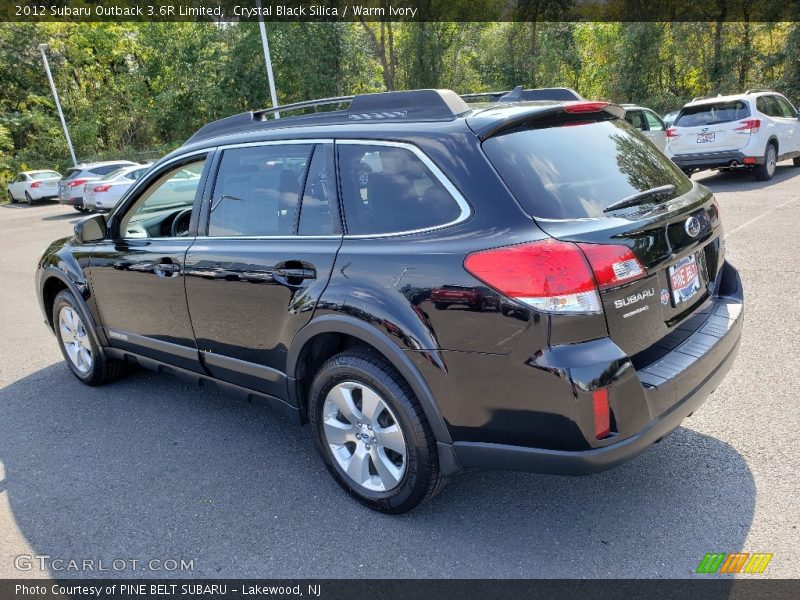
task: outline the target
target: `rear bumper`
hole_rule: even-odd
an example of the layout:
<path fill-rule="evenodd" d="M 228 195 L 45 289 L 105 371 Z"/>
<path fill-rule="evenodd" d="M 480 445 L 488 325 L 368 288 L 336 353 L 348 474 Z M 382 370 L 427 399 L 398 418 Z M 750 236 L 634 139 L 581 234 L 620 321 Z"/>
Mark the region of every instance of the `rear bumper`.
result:
<path fill-rule="evenodd" d="M 752 164 L 760 164 L 764 162 L 764 156 L 752 157 L 740 151 L 725 151 L 723 152 L 708 152 L 698 153 L 678 154 L 671 156 L 672 161 L 681 168 L 702 169 L 743 166 L 752 166 Z M 743 162 L 746 156 L 752 161 L 754 160 L 751 165 L 744 165 Z"/>
<path fill-rule="evenodd" d="M 79 207 L 83 207 L 83 197 L 74 197 L 63 195 L 59 195 L 58 198 L 60 203 L 62 204 Z"/>
<path fill-rule="evenodd" d="M 743 322 L 743 296 L 738 272 L 726 262 L 723 275 L 724 283 L 716 300 L 713 311 L 704 324 L 677 347 L 654 363 L 638 371 L 637 376 L 648 405 L 655 416 L 634 434 L 602 447 L 577 451 L 555 450 L 479 442 L 454 442 L 454 450 L 461 466 L 467 467 L 577 475 L 594 473 L 614 467 L 636 456 L 679 426 L 683 420 L 701 406 L 719 384 L 730 369 L 738 352 Z"/>

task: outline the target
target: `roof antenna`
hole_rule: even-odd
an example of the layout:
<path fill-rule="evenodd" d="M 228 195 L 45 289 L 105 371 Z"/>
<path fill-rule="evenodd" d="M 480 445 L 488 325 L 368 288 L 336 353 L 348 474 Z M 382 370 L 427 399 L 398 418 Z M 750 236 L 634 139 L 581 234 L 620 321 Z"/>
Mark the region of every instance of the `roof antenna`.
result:
<path fill-rule="evenodd" d="M 499 98 L 499 102 L 519 102 L 523 100 L 523 87 L 524 86 L 520 85 L 515 87 L 512 91 L 504 95 Z"/>

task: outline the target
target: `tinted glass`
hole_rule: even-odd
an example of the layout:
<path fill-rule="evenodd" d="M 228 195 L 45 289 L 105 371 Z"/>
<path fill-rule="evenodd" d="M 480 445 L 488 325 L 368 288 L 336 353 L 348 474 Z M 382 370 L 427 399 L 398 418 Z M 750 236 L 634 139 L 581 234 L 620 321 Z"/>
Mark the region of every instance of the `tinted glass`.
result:
<path fill-rule="evenodd" d="M 164 219 L 169 218 L 169 214 L 177 214 L 193 206 L 205 161 L 203 158 L 168 171 L 149 184 L 145 190 L 127 212 L 121 221 L 120 230 L 126 238 L 132 230 L 145 231 L 141 227 L 143 223 L 163 215 Z M 129 237 L 144 237 L 139 234 L 134 234 Z"/>
<path fill-rule="evenodd" d="M 31 178 L 35 180 L 43 180 L 56 178 L 60 178 L 61 176 L 60 174 L 54 171 L 45 171 L 47 172 L 42 172 L 31 174 Z"/>
<path fill-rule="evenodd" d="M 654 114 L 648 111 L 644 111 L 644 115 L 645 117 L 650 131 L 659 131 L 664 130 L 664 126 L 661 120 Z"/>
<path fill-rule="evenodd" d="M 312 149 L 312 145 L 289 144 L 283 145 L 255 146 L 225 150 L 220 165 L 212 198 L 208 235 L 213 236 L 272 236 L 293 234 L 298 203 Z"/>
<path fill-rule="evenodd" d="M 644 119 L 641 111 L 636 110 L 634 111 L 627 111 L 625 115 L 625 120 L 629 123 L 635 127 L 640 130 L 646 130 L 647 128 L 645 125 Z"/>
<path fill-rule="evenodd" d="M 106 165 L 102 166 L 94 167 L 89 170 L 96 175 L 106 175 L 123 167 L 128 165 L 120 164 L 113 164 L 111 165 Z"/>
<path fill-rule="evenodd" d="M 745 102 L 737 100 L 732 101 L 728 101 L 684 107 L 676 120 L 674 124 L 681 127 L 691 127 L 711 125 L 739 120 L 746 118 L 750 115 L 749 109 Z"/>
<path fill-rule="evenodd" d="M 302 200 L 298 231 L 299 235 L 330 235 L 341 229 L 337 226 L 338 214 L 336 210 L 336 185 L 334 171 L 333 144 L 324 144 L 316 147 L 308 174 Z"/>
<path fill-rule="evenodd" d="M 460 206 L 420 158 L 408 149 L 391 146 L 380 146 L 343 144 L 338 147 L 341 190 L 347 232 L 351 234 L 376 234 L 408 231 L 444 225 L 457 219 L 461 213 Z"/>
<path fill-rule="evenodd" d="M 756 103 L 757 109 L 762 113 L 768 116 L 779 116 L 779 109 L 772 96 L 762 96 L 756 99 Z"/>
<path fill-rule="evenodd" d="M 82 169 L 78 168 L 72 168 L 71 170 L 70 168 L 64 178 L 66 180 L 71 180 L 76 178 L 82 171 Z"/>
<path fill-rule="evenodd" d="M 613 203 L 637 193 L 668 184 L 675 185 L 676 190 L 672 197 L 685 193 L 691 188 L 691 183 L 671 161 L 623 120 L 614 120 L 519 130 L 489 139 L 483 144 L 484 151 L 512 192 L 530 215 L 542 218 L 567 219 L 605 216 L 603 209 Z"/>
<path fill-rule="evenodd" d="M 775 100 L 780 113 L 780 116 L 786 118 L 798 118 L 797 112 L 791 104 L 785 99 L 781 97 L 775 97 Z"/>

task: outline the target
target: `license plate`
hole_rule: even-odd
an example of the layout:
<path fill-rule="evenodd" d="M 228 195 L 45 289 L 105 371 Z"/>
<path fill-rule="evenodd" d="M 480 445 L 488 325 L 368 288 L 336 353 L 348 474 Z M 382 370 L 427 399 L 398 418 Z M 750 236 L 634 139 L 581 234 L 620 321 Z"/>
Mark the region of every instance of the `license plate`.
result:
<path fill-rule="evenodd" d="M 700 133 L 699 135 L 698 133 L 697 143 L 704 143 L 713 142 L 715 139 L 715 133 Z"/>
<path fill-rule="evenodd" d="M 695 254 L 680 259 L 675 265 L 669 267 L 668 271 L 673 300 L 673 304 L 676 306 L 689 300 L 700 290 L 700 275 Z"/>

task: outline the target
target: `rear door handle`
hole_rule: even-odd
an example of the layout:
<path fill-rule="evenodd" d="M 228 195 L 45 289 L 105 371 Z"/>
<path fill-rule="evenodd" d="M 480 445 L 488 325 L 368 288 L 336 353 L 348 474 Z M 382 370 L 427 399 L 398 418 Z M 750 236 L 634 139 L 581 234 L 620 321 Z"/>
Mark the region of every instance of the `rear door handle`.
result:
<path fill-rule="evenodd" d="M 182 271 L 180 263 L 172 262 L 172 259 L 161 259 L 154 264 L 154 270 L 157 275 L 163 277 L 173 277 L 178 275 Z"/>
<path fill-rule="evenodd" d="M 300 264 L 299 261 L 293 261 L 290 263 L 285 263 L 279 264 L 274 267 L 272 272 L 273 278 L 277 282 L 289 285 L 300 285 L 305 280 L 316 279 L 316 273 L 315 269 L 302 266 L 293 266 Z M 292 267 L 286 265 L 294 263 Z"/>

